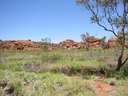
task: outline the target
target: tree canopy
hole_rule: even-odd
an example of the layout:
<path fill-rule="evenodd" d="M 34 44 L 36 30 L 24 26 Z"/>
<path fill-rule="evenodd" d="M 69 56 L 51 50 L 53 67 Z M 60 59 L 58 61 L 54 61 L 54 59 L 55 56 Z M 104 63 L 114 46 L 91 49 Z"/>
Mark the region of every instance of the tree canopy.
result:
<path fill-rule="evenodd" d="M 119 42 L 121 46 L 121 50 L 119 52 L 120 54 L 118 58 L 117 69 L 115 70 L 120 70 L 121 67 L 125 64 L 128 59 L 128 55 L 124 60 L 123 56 L 124 58 L 124 51 L 126 39 L 126 34 L 128 31 L 128 0 L 77 0 L 77 3 L 83 6 L 89 11 L 91 15 L 90 14 L 90 18 L 92 22 L 92 23 L 96 23 L 96 24 L 101 27 L 106 31 L 111 32 L 117 37 L 117 40 L 121 41 Z M 121 32 L 121 35 L 118 33 Z"/>
<path fill-rule="evenodd" d="M 116 37 L 118 36 L 117 32 L 122 31 L 126 31 L 124 32 L 128 31 L 128 4 L 128 0 L 77 0 L 77 4 L 78 3 L 84 6 L 86 9 L 90 11 L 91 15 L 91 19 L 92 23 L 96 23 L 97 24 L 101 27 L 107 31 L 112 32 Z"/>

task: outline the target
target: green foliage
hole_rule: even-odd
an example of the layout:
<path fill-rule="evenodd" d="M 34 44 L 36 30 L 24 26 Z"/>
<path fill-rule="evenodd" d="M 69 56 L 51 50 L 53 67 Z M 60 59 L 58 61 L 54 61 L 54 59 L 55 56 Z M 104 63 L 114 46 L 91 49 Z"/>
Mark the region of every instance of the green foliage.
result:
<path fill-rule="evenodd" d="M 106 41 L 106 36 L 105 36 L 101 38 L 101 41 L 104 42 Z"/>
<path fill-rule="evenodd" d="M 4 79 L 8 80 L 10 84 L 13 84 L 17 91 L 18 95 L 29 96 L 27 95 L 34 96 L 66 96 L 95 96 L 95 94 L 90 90 L 85 86 L 87 86 L 86 83 L 82 83 L 82 82 L 83 81 L 71 78 L 70 78 L 62 74 L 45 73 L 41 74 L 23 72 L 19 72 L 17 73 L 13 72 L 13 73 L 9 71 L 1 71 L 4 75 L 4 77 L 1 78 Z M 7 78 L 6 76 L 7 74 L 8 76 Z"/>
<path fill-rule="evenodd" d="M 119 96 L 127 96 L 126 93 L 122 93 L 124 89 L 125 88 L 125 83 L 128 79 L 128 73 L 127 69 L 123 69 L 118 72 L 116 72 L 112 70 L 107 70 L 107 65 L 106 61 L 99 61 L 98 59 L 103 56 L 111 56 L 111 58 L 115 58 L 116 55 L 113 54 L 113 50 L 112 49 L 104 51 L 100 49 L 96 49 L 92 50 L 93 56 L 88 55 L 90 51 L 86 51 L 85 49 L 76 50 L 78 49 L 69 50 L 61 49 L 57 49 L 59 50 L 55 50 L 48 52 L 49 51 L 31 52 L 27 52 L 5 51 L 1 56 L 5 61 L 0 63 L 0 80 L 7 80 L 9 84 L 13 85 L 18 95 L 29 96 L 27 95 L 34 96 L 95 96 L 95 92 L 90 88 L 90 84 L 85 80 L 97 80 L 97 76 L 96 73 L 90 74 L 89 72 L 90 70 L 94 72 L 101 69 L 102 67 L 106 74 L 106 82 L 109 82 L 111 78 L 115 78 L 116 79 L 118 88 L 122 90 L 122 92 L 119 89 Z M 24 69 L 24 64 L 36 65 L 38 64 L 44 68 L 51 68 L 46 71 L 47 72 L 41 71 L 43 72 L 29 72 Z M 73 76 L 66 76 L 69 74 L 65 74 L 61 73 L 62 68 L 72 68 L 65 70 L 68 71 L 68 70 L 73 71 L 79 72 L 82 70 L 86 72 L 86 76 L 85 74 L 81 75 L 80 72 L 78 76 L 78 74 L 73 74 Z M 55 69 L 56 68 L 60 69 L 60 70 L 56 72 L 50 71 L 54 69 Z M 128 50 L 124 50 L 127 52 Z"/>

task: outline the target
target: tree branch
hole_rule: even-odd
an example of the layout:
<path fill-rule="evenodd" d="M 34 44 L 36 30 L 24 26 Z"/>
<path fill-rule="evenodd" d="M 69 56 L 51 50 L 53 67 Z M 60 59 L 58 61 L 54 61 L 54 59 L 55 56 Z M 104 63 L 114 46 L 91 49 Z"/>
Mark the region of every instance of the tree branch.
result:
<path fill-rule="evenodd" d="M 120 18 L 121 17 L 118 12 L 117 9 L 117 7 L 115 7 L 115 9 L 116 15 Z"/>
<path fill-rule="evenodd" d="M 94 15 L 96 19 L 96 23 L 105 30 L 111 32 L 117 37 L 118 37 L 118 36 L 114 30 L 112 26 L 112 29 L 108 29 L 105 25 L 101 24 L 99 20 L 98 21 L 98 16 L 94 10 L 93 10 L 88 2 L 86 2 L 87 5 L 92 14 Z"/>

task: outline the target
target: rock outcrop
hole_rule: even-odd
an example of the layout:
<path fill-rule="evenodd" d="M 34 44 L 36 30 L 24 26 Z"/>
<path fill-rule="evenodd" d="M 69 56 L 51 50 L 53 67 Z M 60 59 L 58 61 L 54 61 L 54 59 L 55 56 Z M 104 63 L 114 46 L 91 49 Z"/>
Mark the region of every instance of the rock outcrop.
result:
<path fill-rule="evenodd" d="M 89 47 L 94 48 L 101 47 L 101 43 L 102 43 L 101 39 L 97 38 L 96 38 L 92 36 L 93 37 L 89 37 L 87 40 L 87 44 L 88 42 Z"/>
<path fill-rule="evenodd" d="M 51 51 L 58 48 L 73 49 L 89 48 L 104 48 L 102 49 L 112 48 L 117 46 L 117 40 L 114 38 L 109 39 L 108 42 L 104 42 L 100 39 L 92 36 L 93 37 L 89 37 L 86 41 L 87 42 L 78 42 L 68 39 L 59 43 L 50 43 L 46 44 L 41 42 L 34 42 L 30 40 L 15 40 L 1 41 L 0 44 L 0 49 L 9 50 L 14 50 L 29 51 L 35 50 L 48 49 L 50 51 Z M 126 46 L 128 49 L 128 44 Z"/>
<path fill-rule="evenodd" d="M 73 40 L 68 39 L 64 41 L 59 43 L 59 44 L 61 48 L 72 49 L 79 49 L 85 46 L 82 46 L 82 44 L 78 42 L 73 41 Z"/>
<path fill-rule="evenodd" d="M 30 40 L 12 40 L 10 41 L 4 41 L 0 43 L 0 47 L 1 49 L 10 50 L 38 50 L 42 47 L 38 44 L 36 44 Z"/>

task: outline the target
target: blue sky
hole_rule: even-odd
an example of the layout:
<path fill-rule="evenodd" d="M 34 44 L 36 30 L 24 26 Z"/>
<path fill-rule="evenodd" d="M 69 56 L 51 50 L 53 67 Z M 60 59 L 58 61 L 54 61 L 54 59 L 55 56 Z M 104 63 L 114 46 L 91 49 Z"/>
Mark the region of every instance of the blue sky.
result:
<path fill-rule="evenodd" d="M 58 42 L 62 41 L 66 39 L 72 39 L 78 41 L 82 40 L 81 39 L 80 35 L 83 33 L 88 32 L 91 34 L 96 36 L 99 37 L 107 36 L 108 37 L 112 36 L 112 34 L 108 32 L 106 32 L 96 25 L 90 23 L 89 14 L 83 7 L 77 5 L 75 1 L 76 0 L 0 0 L 0 39 L 5 40 L 19 40 L 26 39 L 24 40 L 30 39 L 36 41 L 40 41 L 42 37 L 43 38 L 47 37 L 51 38 L 52 42 Z"/>

